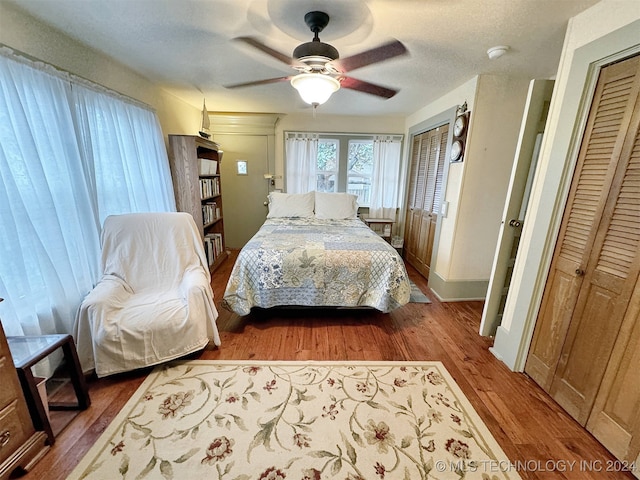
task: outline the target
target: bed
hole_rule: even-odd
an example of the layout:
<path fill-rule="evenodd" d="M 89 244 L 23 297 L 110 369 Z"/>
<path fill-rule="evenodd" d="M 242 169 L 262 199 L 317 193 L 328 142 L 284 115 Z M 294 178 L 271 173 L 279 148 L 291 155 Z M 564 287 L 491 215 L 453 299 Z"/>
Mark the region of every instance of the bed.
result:
<path fill-rule="evenodd" d="M 384 312 L 389 312 L 409 302 L 410 286 L 403 260 L 392 246 L 355 217 L 357 206 L 354 196 L 346 194 L 321 194 L 310 192 L 310 194 L 269 194 L 269 215 L 259 230 L 241 250 L 235 263 L 224 294 L 222 305 L 241 316 L 248 315 L 253 307 L 266 308 L 287 306 L 310 307 L 369 307 Z M 283 202 L 289 204 L 283 209 Z"/>

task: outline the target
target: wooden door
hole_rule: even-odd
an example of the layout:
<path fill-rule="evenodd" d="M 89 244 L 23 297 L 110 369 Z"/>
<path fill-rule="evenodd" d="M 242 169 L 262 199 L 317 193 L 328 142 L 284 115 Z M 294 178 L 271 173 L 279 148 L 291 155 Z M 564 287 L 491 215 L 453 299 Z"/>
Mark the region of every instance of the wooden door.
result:
<path fill-rule="evenodd" d="M 425 206 L 426 218 L 424 222 L 428 224 L 427 245 L 425 255 L 422 259 L 425 266 L 425 275 L 428 279 L 431 268 L 431 263 L 433 259 L 433 245 L 435 241 L 436 233 L 436 227 L 441 214 L 442 198 L 444 193 L 443 176 L 444 164 L 447 148 L 447 138 L 449 130 L 448 125 L 446 125 L 440 129 L 439 135 L 435 135 L 432 143 L 433 155 L 431 166 L 435 167 L 435 172 L 429 176 L 427 183 L 429 186 L 427 195 L 425 199 Z M 432 191 L 430 185 L 434 185 Z"/>
<path fill-rule="evenodd" d="M 636 477 L 640 474 L 640 437 L 640 367 L 640 307 L 640 284 L 636 284 L 633 295 L 601 385 L 587 424 L 587 429 L 608 449 L 618 458 L 630 463 L 636 462 Z"/>
<path fill-rule="evenodd" d="M 582 425 L 586 423 L 605 372 L 636 282 L 640 265 L 640 165 L 637 142 L 640 117 L 639 91 L 640 83 L 640 56 L 602 68 L 589 116 L 553 260 L 525 370 L 535 380 Z"/>
<path fill-rule="evenodd" d="M 417 263 L 416 258 L 416 252 L 419 242 L 419 238 L 422 204 L 424 193 L 425 179 L 427 167 L 427 144 L 425 134 L 421 134 L 413 137 L 411 159 L 410 174 L 408 186 L 408 207 L 405 225 L 405 235 L 404 250 L 406 259 L 413 265 Z"/>
<path fill-rule="evenodd" d="M 407 260 L 425 277 L 429 276 L 435 236 L 435 232 L 443 194 L 443 173 L 445 165 L 445 160 L 448 124 L 413 137 L 412 160 L 409 184 L 409 205 L 406 222 L 405 237 L 405 250 Z"/>
<path fill-rule="evenodd" d="M 222 162 L 222 179 L 224 199 L 224 213 L 225 243 L 227 247 L 235 249 L 242 248 L 257 231 L 264 222 L 267 214 L 267 209 L 264 205 L 269 192 L 269 184 L 264 175 L 270 172 L 268 162 L 270 145 L 268 135 L 234 134 L 214 134 L 215 141 L 224 146 L 224 162 Z M 247 161 L 247 175 L 241 175 L 237 174 L 237 161 Z"/>
<path fill-rule="evenodd" d="M 526 105 L 517 148 L 498 237 L 498 241 L 481 321 L 480 334 L 486 336 L 493 336 L 501 322 L 511 281 L 514 266 L 534 175 L 537 163 L 542 136 L 546 125 L 546 121 L 554 85 L 554 81 L 537 79 L 530 82 Z"/>

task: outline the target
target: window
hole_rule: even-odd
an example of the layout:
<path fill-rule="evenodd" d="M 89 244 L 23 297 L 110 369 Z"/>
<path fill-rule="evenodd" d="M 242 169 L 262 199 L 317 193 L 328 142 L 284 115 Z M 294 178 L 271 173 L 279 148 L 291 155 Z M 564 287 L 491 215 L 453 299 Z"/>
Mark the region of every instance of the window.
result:
<path fill-rule="evenodd" d="M 316 172 L 316 190 L 323 192 L 345 192 L 354 194 L 358 196 L 358 205 L 363 206 L 369 206 L 371 182 L 373 167 L 373 138 L 352 138 L 340 136 L 342 138 L 319 138 L 318 145 Z"/>
<path fill-rule="evenodd" d="M 323 134 L 303 132 L 285 132 L 285 139 L 285 185 L 288 193 L 305 193 L 314 190 L 324 192 L 345 192 L 357 195 L 359 207 L 369 207 L 369 212 L 379 216 L 395 216 L 400 194 L 400 158 L 402 135 Z"/>
<path fill-rule="evenodd" d="M 7 335 L 69 333 L 73 330 L 74 316 L 82 299 L 100 277 L 100 228 L 105 217 L 111 214 L 150 211 L 176 211 L 166 150 L 157 117 L 149 108 L 81 79 L 12 54 L 7 49 L 0 51 L 0 125 L 0 260 L 0 297 L 6 298 L 2 306 L 2 321 Z"/>
<path fill-rule="evenodd" d="M 358 204 L 362 206 L 369 206 L 372 174 L 373 170 L 373 140 L 349 140 L 348 149 L 347 172 L 347 193 L 351 193 L 358 196 Z"/>
<path fill-rule="evenodd" d="M 318 147 L 316 167 L 316 190 L 320 192 L 336 192 L 337 188 L 339 169 L 339 141 L 335 139 L 320 139 L 318 143 Z"/>

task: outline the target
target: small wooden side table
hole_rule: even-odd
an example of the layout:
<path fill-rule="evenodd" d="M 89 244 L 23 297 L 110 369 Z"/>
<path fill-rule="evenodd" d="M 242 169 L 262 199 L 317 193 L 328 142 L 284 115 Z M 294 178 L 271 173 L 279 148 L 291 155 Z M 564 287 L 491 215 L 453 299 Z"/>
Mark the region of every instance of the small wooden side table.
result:
<path fill-rule="evenodd" d="M 392 232 L 392 228 L 394 223 L 394 219 L 382 218 L 370 218 L 366 217 L 362 219 L 365 224 L 373 230 L 379 235 L 383 238 L 389 242 L 391 241 Z"/>
<path fill-rule="evenodd" d="M 55 441 L 54 433 L 37 387 L 31 368 L 33 366 L 59 348 L 63 351 L 65 363 L 77 398 L 77 404 L 49 402 L 49 410 L 86 410 L 91 404 L 86 382 L 80 364 L 72 335 L 66 334 L 55 334 L 53 335 L 29 336 L 8 336 L 7 339 L 15 367 L 17 371 L 31 415 L 36 430 L 44 431 L 47 435 L 49 444 L 53 445 Z"/>

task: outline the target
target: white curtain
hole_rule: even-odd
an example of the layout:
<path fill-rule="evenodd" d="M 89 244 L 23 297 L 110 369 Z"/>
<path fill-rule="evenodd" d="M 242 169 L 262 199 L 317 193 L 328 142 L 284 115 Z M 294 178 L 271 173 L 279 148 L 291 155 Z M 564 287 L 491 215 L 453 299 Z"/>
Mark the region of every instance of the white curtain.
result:
<path fill-rule="evenodd" d="M 373 166 L 371 192 L 369 212 L 369 217 L 374 218 L 388 218 L 396 220 L 396 211 L 400 203 L 399 199 L 400 185 L 400 166 L 401 138 L 397 136 L 375 136 L 373 146 Z"/>
<path fill-rule="evenodd" d="M 318 144 L 318 134 L 308 133 L 288 133 L 285 141 L 286 171 L 286 189 L 287 193 L 305 193 L 316 190 L 316 176 Z"/>
<path fill-rule="evenodd" d="M 74 77 L 26 60 L 0 49 L 0 296 L 6 300 L 0 304 L 0 317 L 7 335 L 71 333 L 76 311 L 82 299 L 99 279 L 100 229 L 103 220 L 108 214 L 141 211 L 175 211 L 168 161 L 161 132 L 155 113 L 97 87 L 93 90 Z"/>
<path fill-rule="evenodd" d="M 158 119 L 154 112 L 123 101 L 116 100 L 111 96 L 80 85 L 73 85 L 72 96 L 77 128 L 92 198 L 97 199 L 96 214 L 101 226 L 107 215 L 134 212 L 146 212 L 175 210 L 175 202 L 166 149 Z"/>

